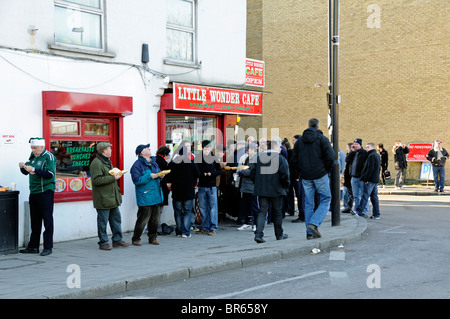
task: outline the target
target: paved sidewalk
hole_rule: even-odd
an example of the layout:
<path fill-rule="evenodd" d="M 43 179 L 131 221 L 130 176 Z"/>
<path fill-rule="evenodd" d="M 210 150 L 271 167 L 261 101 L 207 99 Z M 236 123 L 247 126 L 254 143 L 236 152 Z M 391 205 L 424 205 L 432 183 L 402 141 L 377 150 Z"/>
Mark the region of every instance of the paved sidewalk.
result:
<path fill-rule="evenodd" d="M 295 216 L 287 216 L 283 221 L 284 232 L 289 235 L 289 239 L 276 241 L 273 226 L 269 225 L 265 228 L 265 243 L 258 244 L 253 240 L 254 234 L 250 231 L 237 231 L 238 224 L 225 222 L 219 223 L 219 232 L 214 236 L 192 234 L 191 238 L 178 238 L 174 234 L 158 237 L 160 246 L 150 245 L 144 239 L 141 247 L 135 246 L 114 248 L 110 251 L 102 251 L 98 249 L 97 238 L 91 238 L 59 243 L 55 243 L 52 255 L 44 257 L 39 255 L 15 254 L 0 256 L 0 299 L 85 298 L 92 298 L 172 281 L 190 278 L 209 273 L 246 266 L 301 254 L 309 254 L 313 248 L 325 249 L 361 239 L 367 228 L 367 220 L 348 214 L 341 214 L 341 225 L 332 227 L 329 214 L 325 219 L 320 229 L 323 238 L 312 240 L 305 240 L 305 223 L 291 223 Z M 67 284 L 75 283 L 72 279 L 78 266 L 81 288 L 69 288 Z M 131 242 L 132 233 L 124 233 L 124 240 Z"/>
<path fill-rule="evenodd" d="M 427 186 L 425 185 L 421 186 L 417 185 L 406 185 L 401 189 L 396 190 L 394 186 L 386 186 L 386 188 L 378 188 L 378 195 L 405 195 L 426 196 L 445 196 L 450 195 L 450 187 L 446 186 L 444 190 L 447 192 L 442 193 L 438 192 L 438 193 L 434 192 L 434 183 L 432 183 Z"/>

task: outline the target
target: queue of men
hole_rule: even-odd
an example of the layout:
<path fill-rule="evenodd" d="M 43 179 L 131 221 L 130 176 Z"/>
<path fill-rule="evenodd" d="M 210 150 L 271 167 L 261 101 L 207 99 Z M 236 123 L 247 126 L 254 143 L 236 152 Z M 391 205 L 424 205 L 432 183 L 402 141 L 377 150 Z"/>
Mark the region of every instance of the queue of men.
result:
<path fill-rule="evenodd" d="M 239 195 L 240 220 L 249 224 L 241 226 L 238 230 L 253 230 L 256 243 L 264 243 L 264 228 L 269 219 L 273 222 L 276 241 L 287 239 L 288 235 L 283 231 L 282 222 L 288 193 L 293 181 L 300 181 L 304 192 L 304 203 L 298 203 L 299 208 L 304 206 L 304 220 L 307 240 L 322 237 L 319 229 L 331 205 L 330 176 L 335 154 L 330 142 L 320 129 L 318 119 L 310 118 L 308 128 L 300 135 L 296 135 L 296 141 L 288 162 L 287 153 L 278 137 L 270 141 L 262 139 L 257 143 L 250 139 L 245 147 L 234 150 L 234 162 L 230 167 L 223 157 L 225 148 L 219 146 L 213 153 L 211 142 L 202 141 L 202 152 L 197 158 L 191 153 L 189 141 L 183 141 L 175 151 L 171 161 L 165 167 L 170 170 L 162 170 L 150 150 L 150 144 L 137 145 L 136 152 L 137 159 L 130 170 L 131 179 L 135 186 L 136 200 L 138 206 L 136 223 L 131 244 L 136 246 L 141 246 L 141 237 L 146 226 L 149 244 L 159 245 L 157 238 L 162 206 L 167 202 L 167 191 L 163 191 L 163 185 L 168 185 L 171 191 L 176 225 L 176 236 L 189 239 L 194 222 L 193 213 L 197 188 L 198 203 L 200 210 L 199 222 L 201 226 L 197 233 L 213 236 L 218 232 L 218 190 L 221 172 L 228 169 L 232 171 L 233 185 Z M 45 228 L 43 257 L 51 254 L 53 245 L 53 196 L 55 189 L 55 157 L 45 149 L 45 141 L 41 138 L 31 138 L 30 143 L 32 153 L 27 163 L 18 163 L 22 173 L 30 176 L 30 196 L 31 236 L 27 247 L 20 253 L 39 253 L 39 244 L 42 222 Z M 92 182 L 93 206 L 97 211 L 98 245 L 101 250 L 110 250 L 114 247 L 128 247 L 130 244 L 122 240 L 121 215 L 119 208 L 122 202 L 122 196 L 117 182 L 124 174 L 110 174 L 113 167 L 111 161 L 112 145 L 107 142 L 101 142 L 96 145 L 97 155 L 90 165 L 90 174 Z M 374 143 L 367 143 L 364 150 L 361 139 L 357 138 L 353 142 L 345 159 L 344 180 L 344 189 L 349 200 L 344 200 L 345 211 L 364 217 L 368 217 L 370 199 L 373 207 L 371 219 L 380 219 L 380 213 L 377 186 L 380 180 L 380 156 L 376 151 Z M 448 157 L 448 153 L 439 145 L 429 155 L 430 161 L 439 169 Z M 112 231 L 112 247 L 106 231 L 108 223 Z"/>

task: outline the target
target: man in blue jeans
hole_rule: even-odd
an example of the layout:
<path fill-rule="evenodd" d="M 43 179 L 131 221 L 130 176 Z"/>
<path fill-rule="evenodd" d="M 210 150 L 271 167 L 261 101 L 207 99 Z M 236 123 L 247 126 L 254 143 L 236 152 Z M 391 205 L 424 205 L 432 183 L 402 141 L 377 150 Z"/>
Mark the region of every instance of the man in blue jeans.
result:
<path fill-rule="evenodd" d="M 441 191 L 441 193 L 445 193 L 444 189 L 445 181 L 445 165 L 446 161 L 449 157 L 449 155 L 445 148 L 441 147 L 442 140 L 435 140 L 433 147 L 427 154 L 427 159 L 431 162 L 432 166 L 434 179 L 435 183 L 435 192 Z"/>
<path fill-rule="evenodd" d="M 378 196 L 377 185 L 380 180 L 380 157 L 376 152 L 374 143 L 368 143 L 366 146 L 367 153 L 367 157 L 359 180 L 363 183 L 363 190 L 361 200 L 355 210 L 356 214 L 362 217 L 367 217 L 367 213 L 364 212 L 368 202 L 369 196 L 372 203 L 373 208 L 371 219 L 380 219 L 379 201 Z"/>
<path fill-rule="evenodd" d="M 348 155 L 347 162 L 349 166 L 348 168 L 351 179 L 351 185 L 355 206 L 355 210 L 359 206 L 362 196 L 364 189 L 364 182 L 360 179 L 362 172 L 367 156 L 367 152 L 362 146 L 362 141 L 359 137 L 353 141 L 352 150 Z M 368 213 L 368 202 L 363 213 L 366 214 Z"/>
<path fill-rule="evenodd" d="M 218 230 L 218 208 L 217 204 L 218 200 L 217 196 L 216 177 L 221 174 L 221 169 L 219 159 L 211 153 L 211 145 L 209 141 L 205 140 L 202 143 L 202 156 L 197 156 L 194 161 L 198 164 L 199 171 L 198 194 L 199 207 L 201 212 L 201 229 L 195 233 L 200 234 L 207 234 L 211 236 L 215 235 Z"/>
<path fill-rule="evenodd" d="M 331 198 L 330 184 L 328 175 L 332 168 L 335 154 L 330 142 L 319 128 L 319 119 L 311 118 L 308 123 L 308 127 L 294 145 L 292 163 L 296 170 L 295 174 L 302 176 L 302 183 L 305 194 L 305 211 L 306 239 L 320 238 L 321 235 L 318 229 L 326 215 L 329 209 Z M 319 205 L 314 212 L 314 197 L 316 191 L 319 195 Z"/>

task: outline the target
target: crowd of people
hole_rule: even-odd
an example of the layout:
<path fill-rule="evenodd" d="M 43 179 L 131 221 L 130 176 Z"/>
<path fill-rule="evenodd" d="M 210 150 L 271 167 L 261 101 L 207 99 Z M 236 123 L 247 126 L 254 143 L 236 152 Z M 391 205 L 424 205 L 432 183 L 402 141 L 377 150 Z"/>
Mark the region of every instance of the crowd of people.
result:
<path fill-rule="evenodd" d="M 293 148 L 287 138 L 281 140 L 278 136 L 269 140 L 262 138 L 257 142 L 251 135 L 246 141 L 228 142 L 226 146 L 213 144 L 207 140 L 201 141 L 201 152 L 193 154 L 191 142 L 184 140 L 172 151 L 166 146 L 161 146 L 153 157 L 149 144 L 138 145 L 135 151 L 137 158 L 129 171 L 135 188 L 136 201 L 138 208 L 136 221 L 131 244 L 141 246 L 141 237 L 146 229 L 149 244 L 158 245 L 157 234 L 163 234 L 160 217 L 171 193 L 175 224 L 175 235 L 181 238 L 189 238 L 194 230 L 198 234 L 213 236 L 218 232 L 219 212 L 237 221 L 239 231 L 253 231 L 256 243 L 264 243 L 264 227 L 269 223 L 273 223 L 276 241 L 289 238 L 282 228 L 283 218 L 288 214 L 292 216 L 298 211 L 298 217 L 291 222 L 305 224 L 306 240 L 322 237 L 319 228 L 331 206 L 330 175 L 335 157 L 335 153 L 330 142 L 320 129 L 318 120 L 312 117 L 308 122 L 308 128 L 292 138 Z M 347 145 L 347 154 L 339 150 L 340 172 L 343 176 L 343 212 L 368 217 L 370 200 L 372 204 L 372 219 L 380 219 L 378 184 L 383 188 L 390 175 L 388 168 L 388 153 L 382 144 L 367 143 L 364 148 L 361 138 L 357 138 Z M 19 163 L 21 172 L 30 176 L 30 200 L 31 236 L 27 247 L 20 253 L 38 253 L 42 222 L 45 228 L 43 256 L 51 254 L 53 245 L 53 196 L 55 189 L 55 156 L 45 149 L 45 139 L 33 137 L 30 141 L 32 152 L 28 161 Z M 96 145 L 97 155 L 90 165 L 90 173 L 92 184 L 93 206 L 97 211 L 98 245 L 101 250 L 110 250 L 114 247 L 130 247 L 122 238 L 120 206 L 122 202 L 122 197 L 117 181 L 124 175 L 111 173 L 113 166 L 111 162 L 112 146 L 109 142 L 101 142 Z M 442 141 L 436 140 L 427 156 L 433 167 L 436 192 L 444 192 L 445 171 L 444 166 L 449 154 L 441 145 Z M 392 149 L 396 171 L 395 184 L 396 189 L 403 189 L 407 164 L 408 147 L 400 141 L 396 141 Z M 109 223 L 112 233 L 112 247 L 108 242 L 107 227 Z"/>

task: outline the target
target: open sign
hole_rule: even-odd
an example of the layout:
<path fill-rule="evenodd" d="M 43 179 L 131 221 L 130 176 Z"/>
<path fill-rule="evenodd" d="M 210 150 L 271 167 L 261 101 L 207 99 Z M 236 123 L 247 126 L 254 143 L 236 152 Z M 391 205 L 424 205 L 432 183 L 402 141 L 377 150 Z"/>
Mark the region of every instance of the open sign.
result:
<path fill-rule="evenodd" d="M 255 60 L 251 59 L 246 59 L 246 85 L 253 86 L 264 87 L 265 84 L 264 81 L 265 66 L 264 61 Z"/>

